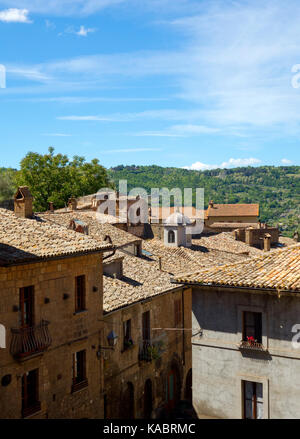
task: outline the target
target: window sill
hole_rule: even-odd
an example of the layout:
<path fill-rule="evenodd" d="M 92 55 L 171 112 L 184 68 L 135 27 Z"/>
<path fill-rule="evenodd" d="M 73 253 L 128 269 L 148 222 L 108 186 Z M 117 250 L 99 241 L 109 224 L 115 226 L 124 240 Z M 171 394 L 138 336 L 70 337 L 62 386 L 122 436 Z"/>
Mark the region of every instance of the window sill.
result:
<path fill-rule="evenodd" d="M 239 347 L 240 350 L 259 351 L 266 352 L 267 350 L 267 349 L 263 344 L 255 342 L 241 341 Z"/>
<path fill-rule="evenodd" d="M 85 313 L 89 311 L 86 309 L 83 310 L 80 310 L 73 313 L 73 315 L 80 315 Z"/>

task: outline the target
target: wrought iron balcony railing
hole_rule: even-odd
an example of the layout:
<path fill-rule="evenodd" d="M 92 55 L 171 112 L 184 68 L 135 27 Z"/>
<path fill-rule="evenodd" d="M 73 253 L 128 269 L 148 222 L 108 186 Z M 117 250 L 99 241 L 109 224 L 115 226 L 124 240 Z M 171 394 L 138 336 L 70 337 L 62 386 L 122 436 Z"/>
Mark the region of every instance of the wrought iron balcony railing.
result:
<path fill-rule="evenodd" d="M 40 324 L 31 327 L 17 328 L 11 328 L 12 335 L 12 339 L 10 349 L 11 354 L 18 359 L 22 359 L 29 356 L 45 351 L 50 345 L 52 340 L 49 331 L 48 327 L 49 323 L 48 321 L 42 320 Z"/>
<path fill-rule="evenodd" d="M 244 349 L 256 351 L 265 351 L 267 350 L 265 346 L 261 343 L 260 343 L 253 341 L 241 341 L 240 344 L 240 349 Z"/>
<path fill-rule="evenodd" d="M 142 361 L 151 362 L 152 360 L 156 360 L 160 358 L 165 350 L 166 350 L 166 340 L 165 336 L 160 336 L 150 340 L 140 340 L 139 345 L 139 360 Z"/>

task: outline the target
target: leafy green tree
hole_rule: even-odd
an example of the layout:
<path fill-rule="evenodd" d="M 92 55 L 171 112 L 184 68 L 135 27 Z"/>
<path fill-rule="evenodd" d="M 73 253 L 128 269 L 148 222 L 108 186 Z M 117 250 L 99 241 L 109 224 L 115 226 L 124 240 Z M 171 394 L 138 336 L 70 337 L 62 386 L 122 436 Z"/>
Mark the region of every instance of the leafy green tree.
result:
<path fill-rule="evenodd" d="M 77 197 L 97 192 L 102 187 L 107 187 L 111 186 L 107 173 L 104 167 L 100 165 L 98 160 L 94 159 L 89 163 L 86 162 L 84 157 L 74 156 L 72 161 L 69 160 L 68 156 L 60 154 L 54 154 L 54 148 L 50 146 L 48 154 L 42 155 L 34 152 L 30 152 L 22 159 L 20 171 L 17 174 L 16 180 L 18 185 L 28 185 L 34 197 L 34 206 L 36 211 L 43 211 L 47 209 L 51 200 L 56 208 L 64 207 L 69 197 L 73 196 Z"/>
<path fill-rule="evenodd" d="M 15 170 L 7 168 L 7 169 L 3 168 L 1 169 L 0 170 L 0 202 L 6 201 L 12 199 L 13 196 L 16 189 L 15 178 Z"/>

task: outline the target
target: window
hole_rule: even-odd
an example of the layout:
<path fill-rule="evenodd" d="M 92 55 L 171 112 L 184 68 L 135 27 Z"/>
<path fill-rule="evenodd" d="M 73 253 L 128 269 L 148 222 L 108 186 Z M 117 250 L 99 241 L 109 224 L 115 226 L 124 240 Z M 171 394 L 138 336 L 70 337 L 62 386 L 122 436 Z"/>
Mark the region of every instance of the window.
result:
<path fill-rule="evenodd" d="M 150 311 L 149 311 L 142 313 L 142 331 L 143 341 L 149 341 L 151 337 L 150 334 Z"/>
<path fill-rule="evenodd" d="M 123 322 L 123 349 L 125 350 L 129 348 L 129 347 L 133 345 L 133 342 L 131 336 L 131 319 L 127 320 L 128 321 Z"/>
<path fill-rule="evenodd" d="M 20 296 L 20 324 L 22 328 L 31 327 L 34 325 L 34 287 L 32 286 L 28 286 L 30 287 L 25 287 L 20 289 L 19 298 Z"/>
<path fill-rule="evenodd" d="M 25 417 L 29 416 L 41 410 L 41 405 L 39 401 L 38 369 L 36 369 L 26 373 L 22 376 L 22 416 Z"/>
<path fill-rule="evenodd" d="M 244 408 L 244 419 L 263 419 L 263 387 L 262 383 L 259 383 L 247 381 L 243 381 L 243 386 Z"/>
<path fill-rule="evenodd" d="M 75 312 L 79 312 L 85 310 L 85 294 L 85 276 L 83 275 L 81 276 L 77 276 L 75 280 Z"/>
<path fill-rule="evenodd" d="M 248 311 L 243 313 L 243 341 L 253 341 L 257 343 L 262 343 L 262 313 L 258 312 L 248 312 Z"/>
<path fill-rule="evenodd" d="M 86 376 L 86 350 L 82 350 L 77 352 L 73 354 L 73 381 L 72 392 L 79 390 L 84 387 L 88 384 Z"/>
<path fill-rule="evenodd" d="M 170 230 L 168 233 L 168 243 L 175 243 L 175 234 L 173 230 Z"/>
<path fill-rule="evenodd" d="M 181 299 L 178 299 L 174 301 L 174 320 L 175 326 L 176 326 L 180 325 L 182 321 L 181 308 Z"/>

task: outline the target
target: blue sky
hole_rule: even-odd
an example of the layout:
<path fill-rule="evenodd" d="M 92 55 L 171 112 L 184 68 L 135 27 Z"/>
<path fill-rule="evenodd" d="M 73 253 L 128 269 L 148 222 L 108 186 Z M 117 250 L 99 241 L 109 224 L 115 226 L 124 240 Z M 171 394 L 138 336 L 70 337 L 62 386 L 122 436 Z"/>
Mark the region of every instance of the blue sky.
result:
<path fill-rule="evenodd" d="M 300 165 L 300 78 L 296 77 L 300 69 L 300 4 L 298 0 L 276 1 L 129 0 L 0 0 L 0 63 L 6 68 L 6 88 L 0 88 L 1 146 L 1 166 L 17 167 L 22 157 L 29 151 L 46 152 L 49 146 L 54 146 L 57 152 L 84 156 L 89 160 L 97 156 L 105 167 L 123 164 L 153 164 L 201 169 L 247 165 Z"/>

